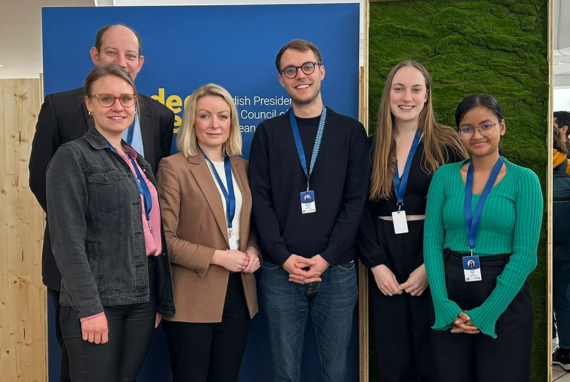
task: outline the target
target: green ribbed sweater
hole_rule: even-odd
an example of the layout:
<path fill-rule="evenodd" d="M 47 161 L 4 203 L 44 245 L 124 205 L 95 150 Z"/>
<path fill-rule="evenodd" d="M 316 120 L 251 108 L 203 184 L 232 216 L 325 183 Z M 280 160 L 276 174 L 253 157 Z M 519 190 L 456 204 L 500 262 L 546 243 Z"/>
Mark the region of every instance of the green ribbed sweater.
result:
<path fill-rule="evenodd" d="M 479 229 L 477 234 L 475 255 L 483 256 L 511 253 L 510 260 L 497 280 L 497 286 L 482 305 L 466 312 L 475 326 L 483 333 L 496 338 L 495 325 L 499 317 L 506 309 L 523 285 L 527 277 L 534 269 L 537 263 L 536 253 L 540 234 L 543 210 L 543 199 L 538 177 L 529 169 L 515 165 L 503 158 L 508 170 L 502 180 L 491 189 L 483 208 Z M 439 168 L 434 175 L 428 192 L 424 236 L 424 260 L 434 305 L 436 317 L 433 329 L 446 330 L 453 327 L 453 321 L 462 310 L 454 301 L 449 300 L 446 287 L 443 254 L 444 249 L 467 253 L 468 241 L 464 217 L 464 206 L 465 184 L 461 175 L 461 166 L 470 159 L 464 161 L 446 165 Z M 480 196 L 474 193 L 472 203 L 473 211 Z"/>

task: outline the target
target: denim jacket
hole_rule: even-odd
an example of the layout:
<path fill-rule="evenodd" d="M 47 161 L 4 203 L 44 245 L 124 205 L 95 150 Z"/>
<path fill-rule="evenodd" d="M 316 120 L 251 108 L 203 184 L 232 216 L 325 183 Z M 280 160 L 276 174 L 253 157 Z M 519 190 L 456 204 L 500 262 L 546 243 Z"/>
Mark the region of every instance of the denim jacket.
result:
<path fill-rule="evenodd" d="M 60 304 L 73 307 L 80 318 L 103 312 L 103 306 L 123 305 L 146 302 L 150 299 L 148 270 L 143 229 L 141 198 L 135 179 L 127 163 L 116 153 L 111 150 L 102 135 L 95 128 L 90 128 L 82 138 L 66 143 L 60 147 L 47 167 L 47 214 L 53 253 L 62 276 Z M 174 307 L 170 265 L 163 228 L 162 232 L 163 252 L 156 259 L 157 311 L 168 316 L 174 316 Z M 149 180 L 156 185 L 150 165 L 138 154 L 137 162 Z"/>

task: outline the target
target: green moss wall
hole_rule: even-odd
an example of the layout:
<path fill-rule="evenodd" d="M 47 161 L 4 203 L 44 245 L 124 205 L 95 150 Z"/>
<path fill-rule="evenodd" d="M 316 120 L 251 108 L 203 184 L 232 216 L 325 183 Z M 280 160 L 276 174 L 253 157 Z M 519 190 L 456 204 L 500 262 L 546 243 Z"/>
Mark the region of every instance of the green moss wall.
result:
<path fill-rule="evenodd" d="M 434 82 L 432 92 L 436 117 L 440 123 L 454 126 L 454 114 L 457 104 L 467 95 L 484 92 L 489 93 L 497 98 L 503 108 L 507 129 L 503 142 L 503 155 L 513 162 L 532 169 L 537 173 L 545 191 L 546 183 L 547 155 L 546 141 L 548 105 L 548 64 L 547 60 L 548 24 L 547 0 L 438 1 L 401 1 L 372 3 L 370 11 L 370 56 L 369 61 L 370 83 L 369 95 L 370 117 L 370 132 L 375 131 L 378 107 L 386 77 L 393 66 L 405 59 L 417 60 L 428 69 Z M 546 326 L 546 227 L 544 223 L 543 237 L 539 246 L 537 269 L 531 274 L 530 279 L 535 309 L 535 337 L 533 355 L 533 381 L 546 382 L 547 359 Z M 371 381 L 378 381 L 375 356 L 371 355 Z"/>

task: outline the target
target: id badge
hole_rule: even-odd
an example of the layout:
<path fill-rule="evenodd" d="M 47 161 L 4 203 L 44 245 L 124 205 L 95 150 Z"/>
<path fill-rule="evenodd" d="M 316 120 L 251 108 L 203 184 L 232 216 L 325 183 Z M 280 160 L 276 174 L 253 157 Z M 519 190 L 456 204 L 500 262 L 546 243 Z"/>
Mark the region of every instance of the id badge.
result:
<path fill-rule="evenodd" d="M 462 257 L 465 279 L 465 281 L 468 282 L 482 281 L 481 269 L 480 268 L 479 256 L 466 256 Z"/>
<path fill-rule="evenodd" d="M 305 191 L 300 193 L 301 206 L 302 214 L 315 213 L 316 211 L 316 206 L 314 194 L 314 191 L 310 190 L 309 191 Z"/>
<path fill-rule="evenodd" d="M 400 234 L 407 233 L 409 232 L 407 224 L 406 215 L 405 211 L 401 210 L 397 211 L 392 212 L 393 223 L 394 227 L 395 234 Z"/>
<path fill-rule="evenodd" d="M 236 236 L 235 236 L 230 232 L 228 232 L 229 243 L 231 251 L 232 250 L 237 250 L 238 248 L 238 244 Z"/>

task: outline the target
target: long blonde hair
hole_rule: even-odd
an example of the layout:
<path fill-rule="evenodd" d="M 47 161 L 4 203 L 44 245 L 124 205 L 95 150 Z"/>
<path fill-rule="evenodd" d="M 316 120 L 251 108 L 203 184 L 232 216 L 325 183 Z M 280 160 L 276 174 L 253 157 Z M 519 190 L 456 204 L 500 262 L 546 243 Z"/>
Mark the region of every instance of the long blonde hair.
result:
<path fill-rule="evenodd" d="M 241 155 L 242 146 L 242 139 L 239 124 L 238 112 L 232 97 L 226 89 L 216 84 L 210 83 L 201 86 L 194 91 L 191 96 L 185 109 L 182 123 L 177 138 L 177 149 L 186 157 L 194 156 L 200 153 L 194 125 L 196 106 L 199 99 L 207 95 L 222 97 L 230 108 L 231 123 L 228 140 L 222 146 L 222 151 L 225 156 Z"/>
<path fill-rule="evenodd" d="M 388 76 L 384 87 L 379 109 L 378 122 L 373 146 L 372 161 L 372 171 L 370 187 L 370 199 L 376 201 L 380 199 L 389 199 L 393 193 L 393 180 L 396 162 L 396 146 L 394 136 L 394 123 L 390 107 L 390 94 L 394 76 L 403 67 L 410 66 L 419 70 L 425 80 L 427 99 L 418 119 L 418 124 L 423 133 L 424 149 L 422 166 L 428 174 L 433 174 L 438 168 L 449 160 L 449 149 L 455 152 L 459 158 L 467 158 L 467 153 L 460 140 L 455 130 L 450 127 L 438 124 L 434 116 L 431 92 L 432 83 L 428 72 L 422 65 L 414 61 L 407 60 L 400 63 L 393 68 Z"/>

